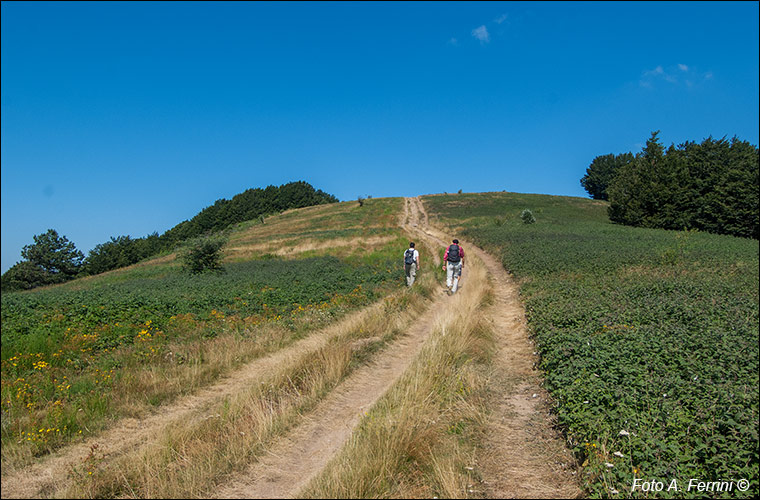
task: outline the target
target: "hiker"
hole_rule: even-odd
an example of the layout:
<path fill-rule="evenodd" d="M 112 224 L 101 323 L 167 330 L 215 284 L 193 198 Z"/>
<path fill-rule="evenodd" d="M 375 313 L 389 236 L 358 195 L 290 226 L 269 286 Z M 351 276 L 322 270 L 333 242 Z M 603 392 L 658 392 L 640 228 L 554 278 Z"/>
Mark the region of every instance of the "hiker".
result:
<path fill-rule="evenodd" d="M 406 277 L 406 283 L 408 287 L 411 287 L 415 281 L 417 269 L 419 269 L 419 252 L 415 248 L 415 243 L 410 241 L 410 247 L 404 253 L 404 266 Z"/>
<path fill-rule="evenodd" d="M 442 267 L 447 273 L 447 293 L 450 295 L 457 292 L 458 287 L 458 283 L 461 276 L 464 265 L 464 253 L 462 248 L 459 244 L 458 239 L 453 239 L 452 244 L 448 246 L 444 254 L 444 264 Z"/>

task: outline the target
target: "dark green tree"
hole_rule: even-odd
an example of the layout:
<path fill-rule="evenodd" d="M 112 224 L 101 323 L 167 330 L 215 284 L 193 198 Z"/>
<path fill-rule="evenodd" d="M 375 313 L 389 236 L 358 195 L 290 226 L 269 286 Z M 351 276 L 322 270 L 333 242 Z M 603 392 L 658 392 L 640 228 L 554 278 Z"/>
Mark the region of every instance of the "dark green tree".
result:
<path fill-rule="evenodd" d="M 613 222 L 644 227 L 668 229 L 694 229 L 721 234 L 757 238 L 760 215 L 760 201 L 758 179 L 758 148 L 735 137 L 731 140 L 707 138 L 702 143 L 686 142 L 677 147 L 672 145 L 665 151 L 655 132 L 632 162 L 620 168 L 608 189 L 609 201 L 609 217 Z"/>
<path fill-rule="evenodd" d="M 34 243 L 23 247 L 21 255 L 24 260 L 16 264 L 2 276 L 3 291 L 35 288 L 35 287 L 64 282 L 74 278 L 79 274 L 84 256 L 65 236 L 59 236 L 55 230 L 50 229 L 45 233 L 33 236 Z"/>
<path fill-rule="evenodd" d="M 219 199 L 212 205 L 203 209 L 191 219 L 183 221 L 159 236 L 155 233 L 147 237 L 134 239 L 128 236 L 112 237 L 110 241 L 97 245 L 89 254 L 86 260 L 85 273 L 95 274 L 133 264 L 141 260 L 164 251 L 170 251 L 183 242 L 191 239 L 210 235 L 222 231 L 235 224 L 290 209 L 328 203 L 339 202 L 337 198 L 313 187 L 304 181 L 298 181 L 279 186 L 270 185 L 263 189 L 259 188 L 249 189 L 235 196 L 231 200 Z"/>
<path fill-rule="evenodd" d="M 24 246 L 21 253 L 22 258 L 37 266 L 54 278 L 54 282 L 63 282 L 76 276 L 79 272 L 84 256 L 65 236 L 59 236 L 55 230 L 50 229 L 45 233 L 34 236 L 34 244 Z"/>
<path fill-rule="evenodd" d="M 664 154 L 664 149 L 658 138 L 659 131 L 655 131 L 651 136 L 641 153 L 636 156 L 634 160 L 620 168 L 607 189 L 610 203 L 608 210 L 609 217 L 614 222 L 637 226 L 641 225 L 648 226 L 657 207 L 658 178 L 663 170 Z"/>
<path fill-rule="evenodd" d="M 630 163 L 635 159 L 632 153 L 626 153 L 618 155 L 610 154 L 596 157 L 587 169 L 585 174 L 580 183 L 593 199 L 600 200 L 608 200 L 607 189 L 620 168 Z"/>
<path fill-rule="evenodd" d="M 40 267 L 26 260 L 18 262 L 4 273 L 1 278 L 1 287 L 3 292 L 22 290 L 27 290 L 41 286 L 47 285 L 55 282 L 54 277 Z"/>

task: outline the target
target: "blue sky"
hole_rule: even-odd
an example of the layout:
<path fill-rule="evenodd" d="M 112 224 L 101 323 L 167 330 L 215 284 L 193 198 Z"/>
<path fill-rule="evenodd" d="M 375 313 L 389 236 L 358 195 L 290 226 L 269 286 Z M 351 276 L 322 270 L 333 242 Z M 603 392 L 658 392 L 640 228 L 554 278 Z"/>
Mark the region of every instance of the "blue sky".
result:
<path fill-rule="evenodd" d="M 229 198 L 246 189 L 303 180 L 344 200 L 448 192 L 502 191 L 587 196 L 578 182 L 595 156 L 639 151 L 652 131 L 659 130 L 664 145 L 727 136 L 758 143 L 758 2 L 423 2 L 419 3 L 101 2 L 3 2 L 2 7 L 2 170 L 2 272 L 19 260 L 21 248 L 51 227 L 85 252 L 113 236 L 161 233 L 221 198 Z"/>

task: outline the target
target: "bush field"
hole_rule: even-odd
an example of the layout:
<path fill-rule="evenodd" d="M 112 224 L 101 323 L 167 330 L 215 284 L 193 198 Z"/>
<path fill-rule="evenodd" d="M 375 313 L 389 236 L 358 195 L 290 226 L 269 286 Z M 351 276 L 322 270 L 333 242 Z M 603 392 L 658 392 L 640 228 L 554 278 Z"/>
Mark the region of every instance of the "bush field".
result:
<path fill-rule="evenodd" d="M 754 240 L 696 232 L 632 228 L 611 224 L 607 218 L 607 203 L 576 198 L 506 193 L 488 193 L 472 195 L 425 196 L 423 200 L 431 217 L 500 257 L 506 269 L 518 279 L 531 333 L 539 347 L 540 363 L 560 422 L 583 467 L 584 484 L 592 497 L 653 496 L 639 488 L 631 490 L 635 480 L 677 482 L 680 491 L 655 493 L 660 497 L 757 497 L 758 491 L 758 243 Z M 703 481 L 749 481 L 749 491 L 714 492 L 686 491 L 691 478 Z M 535 224 L 523 224 L 519 214 L 528 208 L 537 216 Z"/>

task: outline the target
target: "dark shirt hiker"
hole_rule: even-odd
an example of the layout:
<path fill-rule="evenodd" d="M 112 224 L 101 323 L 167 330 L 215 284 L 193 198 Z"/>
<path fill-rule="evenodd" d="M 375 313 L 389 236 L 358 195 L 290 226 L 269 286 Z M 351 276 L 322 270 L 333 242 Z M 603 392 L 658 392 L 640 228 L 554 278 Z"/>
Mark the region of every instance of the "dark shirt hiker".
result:
<path fill-rule="evenodd" d="M 452 244 L 448 246 L 444 254 L 444 264 L 442 268 L 447 271 L 447 292 L 450 294 L 456 293 L 464 264 L 464 253 L 463 249 L 459 244 L 458 239 L 453 239 Z"/>

